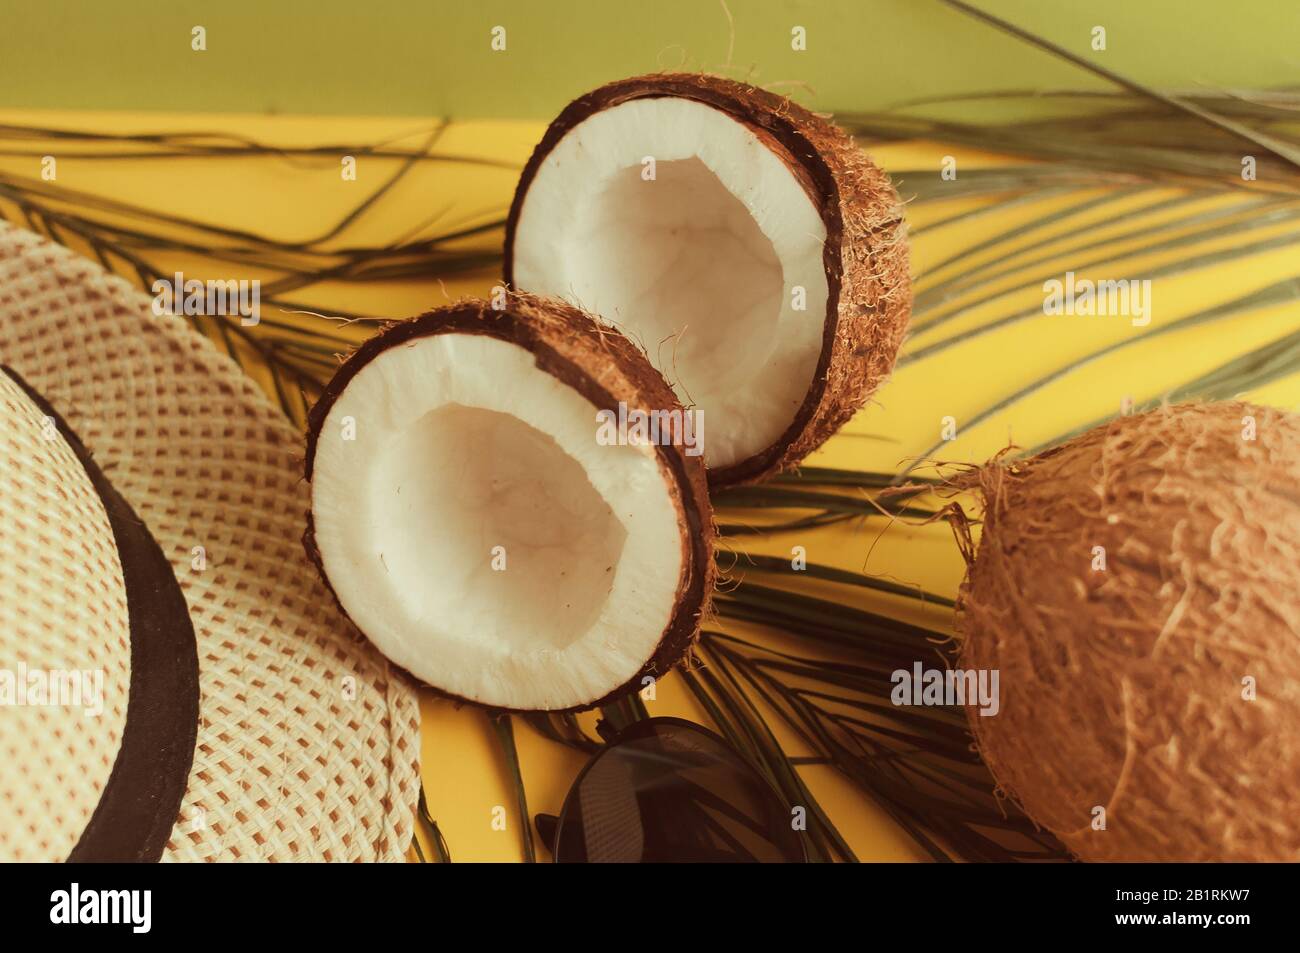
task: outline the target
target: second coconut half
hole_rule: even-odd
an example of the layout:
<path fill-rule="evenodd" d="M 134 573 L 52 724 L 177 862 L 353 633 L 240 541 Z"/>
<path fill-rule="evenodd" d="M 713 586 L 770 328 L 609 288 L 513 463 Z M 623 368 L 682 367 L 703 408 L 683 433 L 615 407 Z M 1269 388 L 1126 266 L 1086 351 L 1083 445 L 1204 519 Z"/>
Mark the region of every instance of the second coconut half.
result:
<path fill-rule="evenodd" d="M 610 428 L 609 419 L 678 421 L 683 412 L 670 387 L 627 339 L 566 304 L 512 295 L 499 308 L 471 300 L 392 325 L 359 347 L 340 368 L 310 415 L 306 463 L 312 502 L 305 544 L 345 612 L 388 658 L 447 695 L 502 709 L 571 710 L 603 704 L 665 673 L 694 643 L 713 585 L 713 525 L 702 458 L 668 432 L 651 442 L 640 428 Z"/>
<path fill-rule="evenodd" d="M 711 434 L 705 458 L 714 487 L 754 481 L 798 463 L 855 413 L 892 371 L 912 305 L 903 207 L 888 178 L 840 128 L 784 97 L 742 83 L 703 74 L 663 73 L 612 82 L 574 101 L 551 124 L 522 174 L 506 226 L 506 283 L 525 291 L 560 296 L 632 336 L 673 385 L 682 403 L 702 410 Z"/>

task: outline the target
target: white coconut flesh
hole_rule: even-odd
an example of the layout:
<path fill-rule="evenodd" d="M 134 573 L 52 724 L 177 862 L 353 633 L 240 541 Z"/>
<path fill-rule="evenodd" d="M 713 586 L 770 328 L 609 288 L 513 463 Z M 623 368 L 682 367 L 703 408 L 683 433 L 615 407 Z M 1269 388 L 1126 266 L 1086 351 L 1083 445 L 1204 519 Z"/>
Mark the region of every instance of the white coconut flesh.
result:
<path fill-rule="evenodd" d="M 691 100 L 667 97 L 634 100 L 597 112 L 570 130 L 540 164 L 520 208 L 512 254 L 513 283 L 522 290 L 561 297 L 614 325 L 640 344 L 685 404 L 704 411 L 706 464 L 716 468 L 738 463 L 776 443 L 792 421 L 810 389 L 822 349 L 828 290 L 823 260 L 827 232 L 817 207 L 785 162 L 744 125 L 718 109 Z"/>
<path fill-rule="evenodd" d="M 312 510 L 321 564 L 345 611 L 387 657 L 436 688 L 482 704 L 521 709 L 559 709 L 589 704 L 631 680 L 654 653 L 672 616 L 684 560 L 681 521 L 668 473 L 651 446 L 600 445 L 595 406 L 577 391 L 535 365 L 533 356 L 520 345 L 481 335 L 447 333 L 419 338 L 381 353 L 359 370 L 333 404 L 317 439 L 312 476 Z"/>

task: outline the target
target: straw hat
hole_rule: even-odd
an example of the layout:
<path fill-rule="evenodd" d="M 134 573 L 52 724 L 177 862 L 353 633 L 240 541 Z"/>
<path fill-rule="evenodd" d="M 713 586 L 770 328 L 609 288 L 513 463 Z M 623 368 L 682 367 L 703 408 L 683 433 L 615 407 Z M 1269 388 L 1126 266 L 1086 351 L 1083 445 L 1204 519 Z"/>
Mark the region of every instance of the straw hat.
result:
<path fill-rule="evenodd" d="M 0 363 L 13 370 L 0 375 L 0 455 L 7 473 L 0 483 L 0 860 L 401 860 L 409 844 L 418 785 L 418 708 L 414 688 L 345 622 L 305 557 L 300 541 L 308 503 L 300 469 L 301 437 L 234 365 L 182 319 L 152 314 L 150 298 L 67 249 L 0 223 Z"/>

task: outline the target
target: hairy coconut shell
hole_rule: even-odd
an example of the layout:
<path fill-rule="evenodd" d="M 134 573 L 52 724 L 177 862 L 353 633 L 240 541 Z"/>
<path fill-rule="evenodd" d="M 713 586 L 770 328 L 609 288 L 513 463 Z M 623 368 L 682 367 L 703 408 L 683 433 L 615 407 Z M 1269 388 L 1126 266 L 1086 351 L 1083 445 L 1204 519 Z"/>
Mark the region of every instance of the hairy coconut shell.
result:
<path fill-rule="evenodd" d="M 1001 711 L 988 718 L 967 706 L 978 747 L 1001 787 L 1082 859 L 1101 861 L 1300 861 L 1300 459 L 1300 416 L 1237 401 L 1172 407 L 1117 420 L 1027 461 L 996 462 L 977 473 L 986 506 L 982 539 L 960 596 L 961 668 L 1000 670 Z"/>
<path fill-rule="evenodd" d="M 623 400 L 630 410 L 672 410 L 682 408 L 672 389 L 639 349 L 618 331 L 596 322 L 589 315 L 561 301 L 522 294 L 508 294 L 503 308 L 497 309 L 483 300 L 466 300 L 390 324 L 350 353 L 309 413 L 304 477 L 311 481 L 317 440 L 333 405 L 353 377 L 380 353 L 418 338 L 446 333 L 479 334 L 518 344 L 534 355 L 536 366 L 582 394 L 597 408 L 614 408 Z M 656 445 L 662 471 L 672 479 L 670 488 L 682 533 L 683 559 L 674 612 L 654 654 L 633 678 L 605 696 L 566 710 L 578 711 L 604 705 L 641 688 L 644 676 L 661 677 L 691 652 L 709 606 L 716 576 L 713 551 L 716 532 L 702 457 L 688 455 L 682 446 Z M 303 541 L 307 553 L 338 602 L 338 596 L 325 571 L 315 536 L 313 517 L 309 509 Z"/>
<path fill-rule="evenodd" d="M 596 112 L 639 98 L 678 97 L 710 105 L 745 125 L 786 164 L 818 208 L 828 233 L 822 257 L 829 291 L 821 354 L 810 389 L 781 437 L 761 452 L 727 467 L 708 470 L 710 485 L 723 486 L 754 482 L 796 464 L 823 443 L 860 409 L 891 373 L 908 324 L 912 299 L 908 245 L 903 207 L 887 175 L 864 154 L 849 135 L 825 119 L 786 98 L 740 82 L 709 75 L 689 73 L 658 73 L 617 81 L 586 94 L 568 105 L 549 127 L 523 171 L 506 222 L 504 281 L 513 284 L 513 251 L 516 228 L 527 192 L 543 160 L 569 131 Z"/>

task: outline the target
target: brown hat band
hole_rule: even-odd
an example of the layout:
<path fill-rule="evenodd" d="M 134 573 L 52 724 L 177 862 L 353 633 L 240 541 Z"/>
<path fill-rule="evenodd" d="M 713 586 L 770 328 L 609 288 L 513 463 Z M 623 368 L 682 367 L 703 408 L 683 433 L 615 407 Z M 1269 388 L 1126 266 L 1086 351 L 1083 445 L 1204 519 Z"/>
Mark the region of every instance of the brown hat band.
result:
<path fill-rule="evenodd" d="M 148 529 L 104 475 L 87 450 L 56 410 L 12 369 L 0 366 L 43 413 L 54 420 L 61 435 L 82 465 L 107 514 L 121 562 L 130 626 L 130 685 L 126 719 L 117 756 L 95 810 L 67 860 L 77 862 L 128 861 L 156 862 L 161 856 L 179 811 L 193 759 L 199 707 L 197 646 L 188 607 L 170 564 Z"/>

